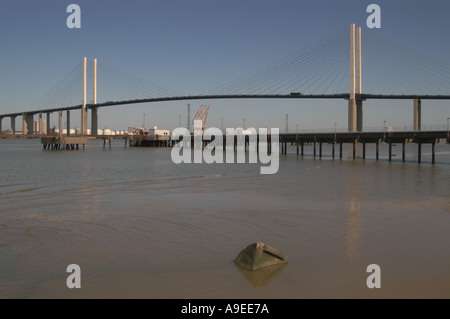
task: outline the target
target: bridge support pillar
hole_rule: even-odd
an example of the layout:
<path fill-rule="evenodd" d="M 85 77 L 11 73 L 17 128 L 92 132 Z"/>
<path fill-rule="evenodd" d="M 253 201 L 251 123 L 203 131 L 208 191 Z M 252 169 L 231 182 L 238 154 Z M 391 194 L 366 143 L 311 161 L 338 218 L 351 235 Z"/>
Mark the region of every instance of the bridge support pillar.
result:
<path fill-rule="evenodd" d="M 414 102 L 413 124 L 413 130 L 416 131 L 420 131 L 421 129 L 421 100 L 419 99 L 415 99 Z"/>
<path fill-rule="evenodd" d="M 87 113 L 86 109 L 81 108 L 81 135 L 87 135 Z"/>
<path fill-rule="evenodd" d="M 363 100 L 358 99 L 357 101 L 356 99 L 356 131 L 361 132 L 363 131 Z"/>
<path fill-rule="evenodd" d="M 98 133 L 98 109 L 97 107 L 93 107 L 92 109 L 91 107 L 91 135 L 97 135 Z"/>
<path fill-rule="evenodd" d="M 15 124 L 16 116 L 11 116 L 10 119 L 10 129 L 12 134 L 15 134 L 16 130 L 15 128 Z"/>
<path fill-rule="evenodd" d="M 83 59 L 83 94 L 81 112 L 81 135 L 83 136 L 87 135 L 87 121 L 86 96 L 86 71 L 87 59 L 85 56 Z"/>
<path fill-rule="evenodd" d="M 62 116 L 62 111 L 60 111 L 62 110 L 58 111 L 58 118 L 59 130 L 59 134 L 60 138 L 62 138 L 63 132 Z"/>
<path fill-rule="evenodd" d="M 48 112 L 47 115 L 47 134 L 50 134 L 52 129 L 51 130 L 50 123 L 50 112 Z"/>
<path fill-rule="evenodd" d="M 47 134 L 50 134 L 51 133 L 50 118 L 50 112 L 48 112 L 47 115 Z"/>
<path fill-rule="evenodd" d="M 358 27 L 356 31 L 356 69 L 356 88 L 355 90 L 357 94 L 362 94 L 362 60 L 361 55 L 362 57 L 361 48 L 361 27 Z M 363 131 L 363 100 L 360 98 L 356 98 L 356 130 L 359 132 Z"/>
<path fill-rule="evenodd" d="M 45 133 L 43 131 L 43 122 L 42 113 L 39 113 L 38 118 L 38 122 L 37 124 L 38 128 L 36 129 L 36 133 L 41 134 Z"/>
<path fill-rule="evenodd" d="M 23 134 L 32 134 L 33 132 L 33 114 L 24 113 L 23 116 Z"/>
<path fill-rule="evenodd" d="M 350 98 L 348 101 L 348 132 L 356 132 L 357 128 L 357 106 L 356 101 L 354 98 Z"/>
<path fill-rule="evenodd" d="M 2 132 L 2 123 L 3 117 L 0 117 L 0 135 Z"/>
<path fill-rule="evenodd" d="M 70 126 L 71 128 L 70 121 L 70 110 L 67 110 L 66 117 L 66 132 L 67 130 L 66 135 L 69 136 L 70 136 Z"/>

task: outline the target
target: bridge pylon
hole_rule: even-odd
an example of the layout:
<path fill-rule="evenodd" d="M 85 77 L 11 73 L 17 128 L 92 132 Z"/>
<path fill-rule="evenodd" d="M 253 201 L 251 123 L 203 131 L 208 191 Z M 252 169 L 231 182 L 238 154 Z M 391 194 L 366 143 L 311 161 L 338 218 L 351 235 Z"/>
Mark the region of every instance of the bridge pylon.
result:
<path fill-rule="evenodd" d="M 87 119 L 86 100 L 86 69 L 87 59 L 85 56 L 83 59 L 83 95 L 82 99 L 81 118 L 81 135 L 83 136 L 87 135 Z"/>
<path fill-rule="evenodd" d="M 91 135 L 97 135 L 98 131 L 98 107 L 92 107 L 91 110 Z M 97 59 L 95 58 L 93 62 L 93 104 L 96 105 L 97 103 Z"/>
<path fill-rule="evenodd" d="M 361 37 L 361 27 L 358 27 L 356 31 L 356 42 L 355 39 L 355 24 L 352 24 L 350 30 L 350 95 L 348 103 L 348 132 L 358 132 L 363 130 L 363 100 L 359 97 L 362 93 L 362 72 Z"/>

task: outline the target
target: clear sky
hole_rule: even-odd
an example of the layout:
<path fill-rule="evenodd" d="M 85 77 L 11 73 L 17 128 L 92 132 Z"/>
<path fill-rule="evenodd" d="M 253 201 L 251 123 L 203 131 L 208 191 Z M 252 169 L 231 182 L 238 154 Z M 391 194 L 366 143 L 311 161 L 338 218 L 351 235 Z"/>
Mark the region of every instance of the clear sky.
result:
<path fill-rule="evenodd" d="M 25 111 L 71 70 L 86 56 L 90 60 L 96 58 L 107 64 L 183 93 L 200 94 L 312 44 L 354 23 L 363 28 L 363 32 L 370 32 L 448 63 L 450 55 L 450 2 L 445 0 L 399 0 L 393 1 L 335 0 L 158 0 L 100 1 L 30 0 L 0 0 L 0 114 Z M 207 125 L 221 128 L 221 117 L 227 127 L 241 126 L 244 118 L 247 126 L 285 128 L 285 115 L 289 113 L 289 128 L 294 130 L 297 124 L 301 129 L 332 128 L 336 122 L 339 129 L 347 127 L 347 102 L 343 100 L 289 100 L 285 101 L 271 100 L 206 100 L 153 103 L 102 108 L 99 112 L 99 126 L 120 129 L 142 124 L 145 112 L 147 125 L 172 129 L 178 126 L 180 115 L 182 125 L 186 126 L 186 104 L 191 103 L 191 118 L 200 104 L 212 105 Z M 369 127 L 381 127 L 384 121 L 393 126 L 412 125 L 412 101 L 367 101 L 364 108 L 364 126 Z M 430 102 L 424 100 L 422 108 L 422 125 L 445 124 L 450 114 L 450 101 Z M 371 2 L 381 6 L 381 29 L 368 30 L 366 8 Z M 68 29 L 66 8 L 71 2 L 81 6 L 81 29 Z M 72 127 L 79 127 L 79 116 L 74 114 Z M 3 119 L 3 129 L 9 128 L 9 119 Z M 20 130 L 21 124 L 19 119 L 16 125 Z"/>

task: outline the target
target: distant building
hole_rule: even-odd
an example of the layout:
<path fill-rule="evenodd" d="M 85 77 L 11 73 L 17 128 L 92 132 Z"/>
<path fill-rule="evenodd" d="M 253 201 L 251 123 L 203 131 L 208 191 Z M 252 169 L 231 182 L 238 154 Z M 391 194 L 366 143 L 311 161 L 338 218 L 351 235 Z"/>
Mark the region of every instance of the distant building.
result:
<path fill-rule="evenodd" d="M 40 120 L 33 122 L 33 133 L 36 134 L 46 134 L 47 132 L 47 125 L 46 121 Z"/>
<path fill-rule="evenodd" d="M 154 137 L 165 137 L 170 138 L 170 130 L 164 129 L 158 129 L 156 126 L 150 129 L 149 130 L 149 136 Z"/>

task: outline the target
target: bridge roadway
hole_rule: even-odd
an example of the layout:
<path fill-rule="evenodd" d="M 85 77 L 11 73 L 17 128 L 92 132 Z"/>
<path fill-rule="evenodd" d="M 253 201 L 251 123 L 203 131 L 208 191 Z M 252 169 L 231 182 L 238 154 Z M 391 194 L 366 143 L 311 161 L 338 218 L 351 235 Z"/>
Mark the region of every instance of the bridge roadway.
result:
<path fill-rule="evenodd" d="M 230 95 L 198 95 L 188 96 L 166 97 L 117 101 L 109 101 L 97 104 L 87 104 L 86 108 L 91 109 L 95 108 L 131 104 L 148 103 L 170 101 L 198 100 L 211 99 L 344 99 L 348 100 L 350 97 L 350 93 L 328 94 L 311 94 L 292 93 L 288 94 L 252 94 Z M 355 94 L 356 100 L 381 99 L 430 100 L 450 100 L 450 95 L 393 95 L 371 94 Z M 0 114 L 0 118 L 8 117 L 21 116 L 24 114 L 32 115 L 42 113 L 50 113 L 60 111 L 64 111 L 77 110 L 82 108 L 82 104 L 73 106 L 57 108 L 35 110 L 4 114 Z"/>

